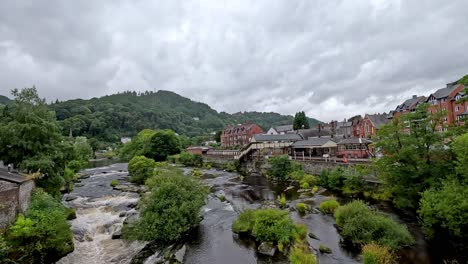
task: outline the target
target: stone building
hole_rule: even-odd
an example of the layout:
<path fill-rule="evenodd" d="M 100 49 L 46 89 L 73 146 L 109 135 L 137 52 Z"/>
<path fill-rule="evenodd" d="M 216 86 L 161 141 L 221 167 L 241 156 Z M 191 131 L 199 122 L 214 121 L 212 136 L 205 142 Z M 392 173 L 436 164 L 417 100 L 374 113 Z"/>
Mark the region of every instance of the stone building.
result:
<path fill-rule="evenodd" d="M 29 205 L 31 194 L 31 192 L 34 187 L 34 181 L 29 179 L 22 175 L 16 173 L 10 172 L 6 169 L 0 168 L 0 230 L 2 230 L 15 220 L 16 216 L 20 213 L 24 213 L 27 209 Z"/>

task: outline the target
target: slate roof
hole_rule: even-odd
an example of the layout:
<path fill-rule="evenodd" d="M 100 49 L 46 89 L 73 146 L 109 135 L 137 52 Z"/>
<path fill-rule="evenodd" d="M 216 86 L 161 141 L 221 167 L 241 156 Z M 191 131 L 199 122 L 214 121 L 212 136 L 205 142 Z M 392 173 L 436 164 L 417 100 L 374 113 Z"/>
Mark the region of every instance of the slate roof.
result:
<path fill-rule="evenodd" d="M 337 122 L 337 128 L 344 127 L 350 127 L 352 126 L 352 122 Z"/>
<path fill-rule="evenodd" d="M 349 139 L 345 139 L 337 143 L 338 145 L 347 144 L 366 144 L 373 143 L 373 141 L 363 138 L 347 138 Z"/>
<path fill-rule="evenodd" d="M 422 96 L 417 97 L 415 96 L 411 97 L 413 98 L 408 99 L 401 104 L 396 107 L 395 111 L 399 112 L 400 111 L 407 110 L 411 110 L 411 108 L 414 108 L 418 103 L 426 100 L 426 97 Z"/>
<path fill-rule="evenodd" d="M 311 138 L 327 136 L 331 136 L 332 134 L 332 132 L 330 130 L 326 129 L 322 129 L 319 131 L 318 129 L 314 128 L 312 129 L 302 129 L 298 130 L 298 134 L 300 134 L 304 139 Z"/>
<path fill-rule="evenodd" d="M 384 113 L 385 114 L 379 114 L 367 115 L 367 116 L 372 123 L 375 128 L 378 128 L 388 123 L 389 123 L 388 115 Z"/>
<path fill-rule="evenodd" d="M 278 133 L 290 131 L 294 130 L 293 129 L 293 125 L 285 125 L 281 126 L 277 126 L 275 129 Z"/>
<path fill-rule="evenodd" d="M 23 184 L 21 183 L 25 182 L 29 180 L 24 176 L 13 172 L 8 172 L 8 170 L 6 169 L 0 168 L 0 180 L 18 184 Z"/>
<path fill-rule="evenodd" d="M 439 89 L 435 92 L 432 94 L 436 99 L 440 99 L 443 98 L 448 97 L 448 96 L 453 90 L 459 86 L 460 85 L 456 84 L 443 88 Z"/>
<path fill-rule="evenodd" d="M 252 123 L 244 123 L 246 124 L 242 124 L 232 127 L 233 126 L 229 126 L 222 132 L 225 134 L 245 134 L 251 129 L 255 126 L 257 126 L 256 124 Z"/>
<path fill-rule="evenodd" d="M 282 134 L 272 135 L 258 134 L 253 136 L 253 139 L 258 142 L 267 141 L 296 141 L 303 140 L 303 139 L 300 135 L 290 133 L 292 134 Z"/>
<path fill-rule="evenodd" d="M 294 147 L 298 147 L 315 146 L 321 146 L 330 141 L 332 141 L 331 138 L 310 138 L 307 140 L 303 140 L 295 142 L 292 146 Z"/>

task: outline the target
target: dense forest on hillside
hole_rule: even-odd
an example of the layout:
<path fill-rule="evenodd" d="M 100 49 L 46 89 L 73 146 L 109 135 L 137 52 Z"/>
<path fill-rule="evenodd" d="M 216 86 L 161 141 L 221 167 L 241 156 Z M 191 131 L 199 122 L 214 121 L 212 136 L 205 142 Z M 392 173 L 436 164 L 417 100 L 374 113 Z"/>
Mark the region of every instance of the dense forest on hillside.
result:
<path fill-rule="evenodd" d="M 255 122 L 266 130 L 271 126 L 292 124 L 293 117 L 275 113 L 243 112 L 232 114 L 223 112 L 219 113 L 206 104 L 193 101 L 170 91 L 163 91 L 151 92 L 147 91 L 142 93 L 132 92 L 127 92 L 86 100 L 79 99 L 53 103 L 49 106 L 55 111 L 64 135 L 68 134 L 71 130 L 74 136 L 81 136 L 94 137 L 104 141 L 113 142 L 118 141 L 121 136 L 133 136 L 144 128 L 159 129 L 171 129 L 179 134 L 191 137 L 217 131 L 229 124 L 233 125 L 246 122 Z M 310 119 L 311 126 L 315 125 L 318 121 L 314 119 Z"/>
<path fill-rule="evenodd" d="M 0 95 L 0 104 L 4 104 L 4 105 L 10 102 L 10 99 L 5 96 Z"/>

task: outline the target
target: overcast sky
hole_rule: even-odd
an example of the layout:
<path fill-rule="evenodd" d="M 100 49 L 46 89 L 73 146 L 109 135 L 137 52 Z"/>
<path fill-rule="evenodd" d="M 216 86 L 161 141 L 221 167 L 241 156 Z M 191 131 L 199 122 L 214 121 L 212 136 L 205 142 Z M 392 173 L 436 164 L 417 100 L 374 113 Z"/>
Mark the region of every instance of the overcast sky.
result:
<path fill-rule="evenodd" d="M 273 111 L 289 115 L 302 110 L 312 117 L 325 121 L 353 116 L 351 115 L 388 111 L 413 94 L 426 95 L 468 73 L 468 0 L 355 0 L 351 1 L 321 0 L 208 1 L 102 0 L 69 1 L 57 0 L 0 0 L 0 94 L 7 95 L 12 88 L 36 86 L 41 96 L 48 100 L 95 97 L 127 90 L 170 90 L 197 101 L 205 102 L 218 111 Z"/>

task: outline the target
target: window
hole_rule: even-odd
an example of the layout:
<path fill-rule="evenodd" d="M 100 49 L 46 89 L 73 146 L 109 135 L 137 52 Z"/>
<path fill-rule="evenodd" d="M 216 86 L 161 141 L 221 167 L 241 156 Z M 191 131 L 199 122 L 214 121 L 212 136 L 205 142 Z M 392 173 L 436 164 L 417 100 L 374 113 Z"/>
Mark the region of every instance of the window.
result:
<path fill-rule="evenodd" d="M 456 112 L 458 112 L 460 108 L 459 106 L 456 106 L 455 109 Z"/>

